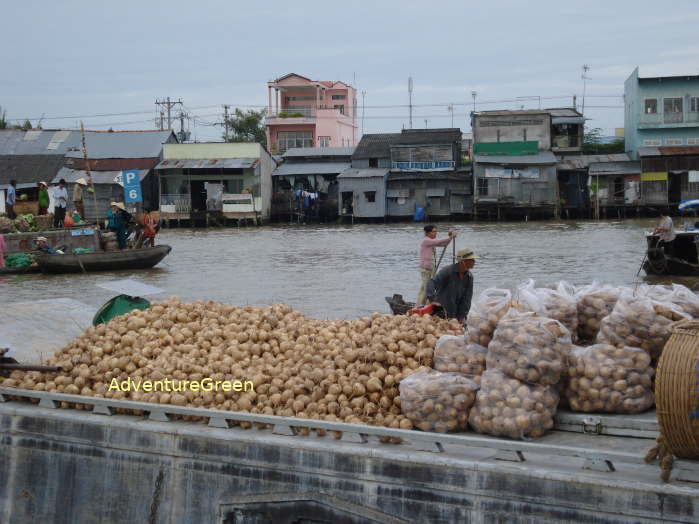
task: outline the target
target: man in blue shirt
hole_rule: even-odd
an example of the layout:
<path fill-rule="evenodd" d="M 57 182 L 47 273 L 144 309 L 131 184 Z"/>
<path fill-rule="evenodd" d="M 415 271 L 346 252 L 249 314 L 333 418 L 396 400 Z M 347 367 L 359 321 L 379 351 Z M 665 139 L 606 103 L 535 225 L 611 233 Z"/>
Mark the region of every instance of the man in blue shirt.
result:
<path fill-rule="evenodd" d="M 50 254 L 59 254 L 59 251 L 52 248 L 48 245 L 48 241 L 46 237 L 40 236 L 35 239 L 37 250 Z"/>
<path fill-rule="evenodd" d="M 6 200 L 6 211 L 8 218 L 13 219 L 17 217 L 14 211 L 14 206 L 16 199 L 16 180 L 11 180 L 7 191 Z"/>

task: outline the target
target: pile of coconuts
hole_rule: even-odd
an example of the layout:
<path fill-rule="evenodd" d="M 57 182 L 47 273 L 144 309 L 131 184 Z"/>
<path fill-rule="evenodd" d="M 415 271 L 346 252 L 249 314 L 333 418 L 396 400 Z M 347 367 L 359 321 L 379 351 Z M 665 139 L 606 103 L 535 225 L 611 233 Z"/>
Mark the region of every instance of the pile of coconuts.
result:
<path fill-rule="evenodd" d="M 411 429 L 414 425 L 401 411 L 399 383 L 414 372 L 432 366 L 435 343 L 441 335 L 464 335 L 458 321 L 426 316 L 373 315 L 351 320 L 321 320 L 308 317 L 286 305 L 236 307 L 211 301 L 185 303 L 173 297 L 162 302 L 154 302 L 146 310 L 135 310 L 113 319 L 109 323 L 91 327 L 59 351 L 45 364 L 60 366 L 64 371 L 52 373 L 14 371 L 2 386 L 70 394 L 224 410 Z M 108 390 L 114 378 L 120 381 L 156 380 L 199 381 L 203 379 L 253 381 L 254 391 L 209 391 L 157 392 Z"/>

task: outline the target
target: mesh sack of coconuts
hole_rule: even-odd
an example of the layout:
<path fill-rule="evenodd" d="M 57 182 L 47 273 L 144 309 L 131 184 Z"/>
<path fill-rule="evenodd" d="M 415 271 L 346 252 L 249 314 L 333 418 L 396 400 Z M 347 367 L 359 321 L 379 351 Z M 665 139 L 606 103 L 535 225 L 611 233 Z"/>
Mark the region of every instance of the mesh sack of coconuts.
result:
<path fill-rule="evenodd" d="M 579 288 L 576 293 L 578 317 L 578 339 L 585 341 L 594 341 L 599 331 L 602 320 L 611 313 L 618 299 L 621 292 L 622 288 L 610 285 L 603 285 L 595 281 L 590 284 Z"/>
<path fill-rule="evenodd" d="M 153 302 L 149 309 L 132 311 L 103 324 L 91 327 L 56 353 L 46 364 L 61 366 L 63 371 L 54 373 L 15 370 L 2 386 L 138 401 L 344 422 L 362 423 L 407 429 L 413 424 L 402 412 L 398 384 L 423 366 L 431 366 L 434 347 L 441 334 L 464 334 L 457 320 L 447 321 L 436 317 L 375 314 L 355 320 L 319 320 L 305 316 L 286 305 L 236 307 L 211 301 L 184 303 L 174 297 L 162 302 Z M 123 380 L 134 380 L 250 380 L 254 385 L 253 391 L 136 391 L 108 390 L 112 379 Z M 82 410 L 90 407 L 76 404 Z"/>
<path fill-rule="evenodd" d="M 683 312 L 689 315 L 693 318 L 699 318 L 699 298 L 695 292 L 680 284 L 674 283 L 670 285 L 648 285 L 644 284 L 640 285 L 636 291 L 640 295 L 645 296 L 661 303 L 671 303 Z"/>
<path fill-rule="evenodd" d="M 632 347 L 618 347 L 605 344 L 596 344 L 588 347 L 574 347 L 570 356 L 568 371 L 568 378 L 565 385 L 564 394 L 572 410 L 585 412 L 628 413 L 638 413 L 646 410 L 654 405 L 654 395 L 652 389 L 654 371 L 649 353 L 641 349 Z"/>
<path fill-rule="evenodd" d="M 514 439 L 525 440 L 541 437 L 554 426 L 554 418 L 559 399 L 558 389 L 554 387 L 527 384 L 515 379 L 496 369 L 487 369 L 481 379 L 481 387 L 477 394 L 476 402 L 469 415 L 469 423 L 476 432 L 507 437 Z"/>
<path fill-rule="evenodd" d="M 439 338 L 436 345 L 433 358 L 435 370 L 445 372 L 460 373 L 468 376 L 478 383 L 480 383 L 480 378 L 486 367 L 486 360 L 487 348 L 477 344 L 469 343 L 464 336 L 454 335 L 444 335 Z"/>
<path fill-rule="evenodd" d="M 569 330 L 573 342 L 577 337 L 578 323 L 577 300 L 575 294 L 576 290 L 572 285 L 564 281 L 560 281 L 555 288 L 537 288 L 533 279 L 529 279 L 517 287 L 517 296 L 512 305 L 515 309 L 525 312 L 533 312 L 543 317 L 555 319 Z"/>
<path fill-rule="evenodd" d="M 466 328 L 467 332 L 466 339 L 471 343 L 487 347 L 491 340 L 498 323 L 511 307 L 512 295 L 510 291 L 505 289 L 489 288 L 482 292 L 472 304 L 468 315 Z"/>
<path fill-rule="evenodd" d="M 670 325 L 676 321 L 692 317 L 675 304 L 667 301 L 658 301 L 651 297 L 653 293 L 646 290 L 634 293 L 632 289 L 623 289 L 611 313 L 601 321 L 599 333 L 596 338 L 596 342 L 616 346 L 628 346 L 642 349 L 649 353 L 652 358 L 657 360 L 660 355 L 665 344 L 671 334 Z"/>
<path fill-rule="evenodd" d="M 478 384 L 465 376 L 458 373 L 446 373 L 430 369 L 418 371 L 403 379 L 400 384 L 400 400 L 402 413 L 406 416 L 413 426 L 424 431 L 430 431 L 443 432 L 468 429 L 468 413 L 475 401 Z"/>

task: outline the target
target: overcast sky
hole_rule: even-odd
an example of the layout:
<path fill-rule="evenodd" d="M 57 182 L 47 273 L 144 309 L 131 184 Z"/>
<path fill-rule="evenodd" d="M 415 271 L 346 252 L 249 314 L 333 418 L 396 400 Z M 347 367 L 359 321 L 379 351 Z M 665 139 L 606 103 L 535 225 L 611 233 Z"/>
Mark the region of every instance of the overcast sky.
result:
<path fill-rule="evenodd" d="M 198 140 L 220 140 L 221 127 L 208 125 L 221 120 L 221 106 L 264 106 L 267 102 L 266 82 L 293 71 L 316 80 L 343 80 L 366 92 L 364 133 L 395 132 L 408 125 L 407 77 L 413 76 L 413 127 L 451 127 L 448 103 L 454 103 L 454 125 L 468 131 L 467 113 L 472 107 L 471 91 L 477 91 L 476 109 L 539 108 L 539 98 L 514 99 L 521 97 L 541 97 L 541 107 L 571 106 L 574 93 L 582 102 L 581 66 L 589 64 L 586 104 L 587 127 L 601 127 L 607 136 L 623 124 L 623 82 L 638 65 L 642 76 L 699 74 L 699 1 L 675 0 L 664 5 L 646 0 L 595 0 L 568 2 L 543 0 L 431 1 L 357 0 L 353 2 L 201 0 L 194 2 L 148 0 L 100 2 L 92 0 L 3 0 L 0 15 L 4 43 L 0 48 L 0 104 L 10 119 L 32 119 L 33 125 L 43 113 L 43 128 L 75 128 L 82 119 L 88 129 L 154 129 L 156 97 L 182 98 L 187 112 L 198 117 L 190 129 Z"/>

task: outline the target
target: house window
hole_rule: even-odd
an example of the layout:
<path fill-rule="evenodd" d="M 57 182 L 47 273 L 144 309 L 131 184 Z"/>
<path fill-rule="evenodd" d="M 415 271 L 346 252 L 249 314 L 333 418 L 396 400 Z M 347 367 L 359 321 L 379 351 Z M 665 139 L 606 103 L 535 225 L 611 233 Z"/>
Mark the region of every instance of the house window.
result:
<path fill-rule="evenodd" d="M 330 145 L 330 143 L 331 137 L 327 136 L 320 136 L 319 139 L 319 146 L 322 147 L 329 147 Z"/>
<path fill-rule="evenodd" d="M 376 191 L 365 191 L 364 194 L 367 201 L 367 202 L 371 203 L 375 203 Z"/>
<path fill-rule="evenodd" d="M 643 143 L 644 146 L 661 146 L 661 140 L 657 139 L 645 139 Z"/>
<path fill-rule="evenodd" d="M 699 138 L 688 138 L 687 141 L 687 145 L 699 145 Z"/>
<path fill-rule="evenodd" d="M 675 98 L 665 98 L 663 103 L 664 109 L 664 121 L 667 123 L 679 123 L 683 121 L 683 99 L 679 97 Z"/>
<path fill-rule="evenodd" d="M 656 114 L 657 112 L 657 99 L 645 99 L 645 107 L 644 112 L 647 114 Z"/>
<path fill-rule="evenodd" d="M 278 134 L 279 151 L 283 153 L 289 148 L 304 147 L 313 147 L 313 131 L 280 131 Z"/>
<path fill-rule="evenodd" d="M 523 130 L 523 141 L 527 141 L 527 130 L 525 127 Z"/>
<path fill-rule="evenodd" d="M 344 108 L 345 108 L 344 104 L 333 105 L 334 109 L 335 109 L 339 110 L 340 114 L 345 114 Z"/>
<path fill-rule="evenodd" d="M 690 112 L 699 112 L 699 97 L 690 97 Z"/>
<path fill-rule="evenodd" d="M 500 136 L 501 134 L 499 129 L 496 131 L 497 135 L 497 142 L 500 142 Z"/>
<path fill-rule="evenodd" d="M 370 158 L 369 161 L 369 167 L 372 168 L 377 168 L 378 166 L 378 158 Z"/>
<path fill-rule="evenodd" d="M 224 181 L 224 192 L 231 194 L 238 194 L 242 193 L 243 189 L 243 179 L 230 179 Z"/>
<path fill-rule="evenodd" d="M 480 178 L 477 179 L 478 188 L 477 186 L 478 194 L 480 196 L 487 196 L 488 194 L 488 179 L 484 177 Z"/>
<path fill-rule="evenodd" d="M 675 138 L 671 139 L 666 139 L 666 145 L 671 146 L 679 146 L 683 145 L 683 139 L 679 138 Z"/>
<path fill-rule="evenodd" d="M 331 95 L 332 100 L 344 100 L 346 99 L 346 95 L 342 94 Z"/>

